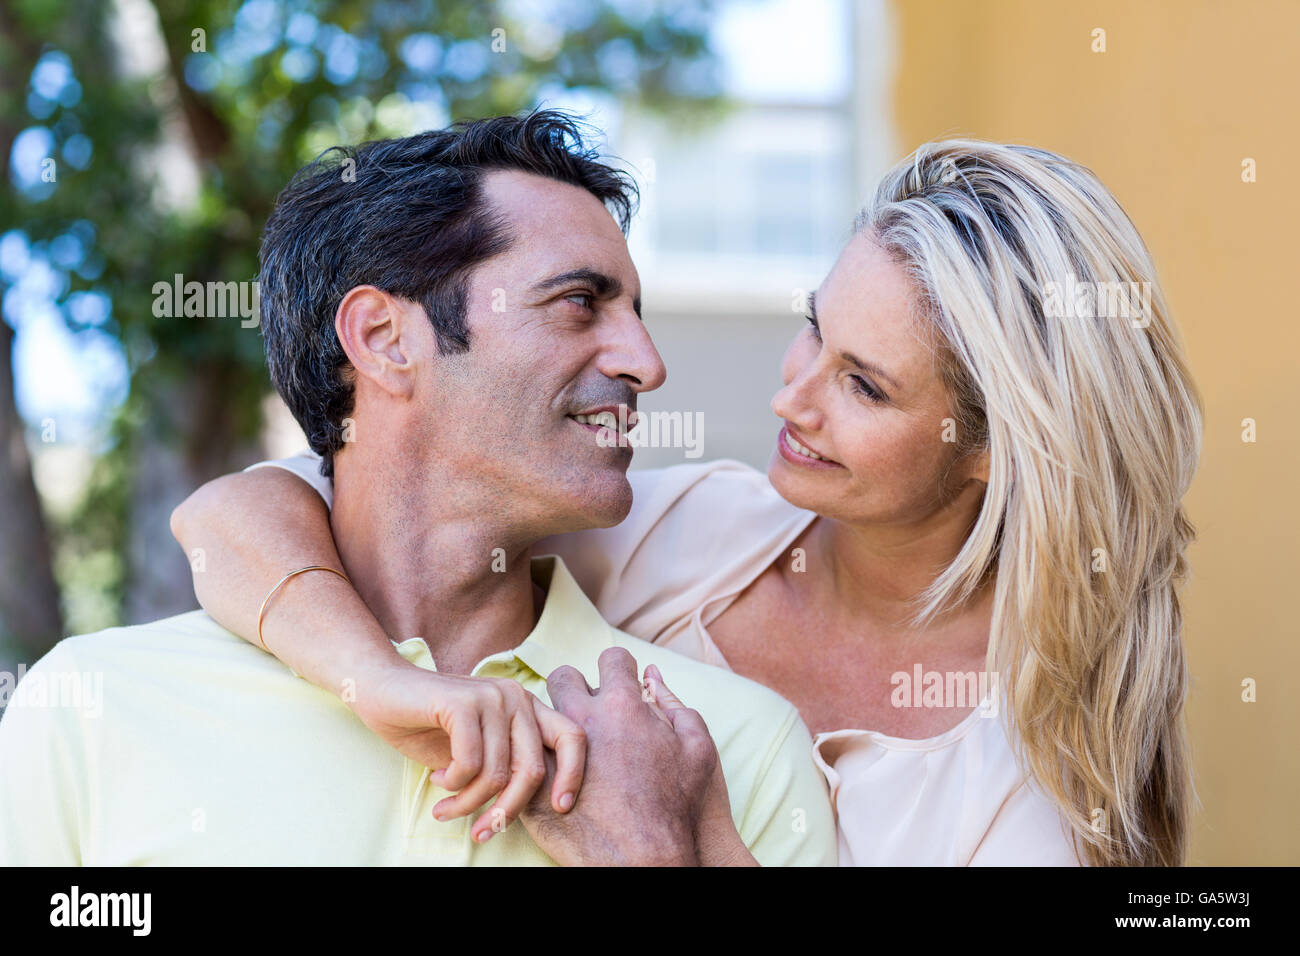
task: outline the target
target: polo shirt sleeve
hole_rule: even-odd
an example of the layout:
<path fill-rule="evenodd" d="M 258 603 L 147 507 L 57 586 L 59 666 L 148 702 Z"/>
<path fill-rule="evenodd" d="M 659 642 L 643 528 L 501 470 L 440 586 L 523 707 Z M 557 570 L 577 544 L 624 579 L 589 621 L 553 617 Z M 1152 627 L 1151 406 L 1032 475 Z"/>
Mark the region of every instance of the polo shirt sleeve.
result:
<path fill-rule="evenodd" d="M 824 778 L 814 763 L 809 734 L 797 711 L 791 706 L 783 727 L 763 761 L 747 805 L 741 810 L 738 826 L 740 837 L 762 866 L 833 866 L 837 864 L 837 844 L 836 827 Z"/>
<path fill-rule="evenodd" d="M 25 701 L 16 689 L 0 723 L 0 842 L 0 866 L 82 866 L 81 815 L 89 805 L 85 788 L 87 771 L 81 722 L 84 718 L 77 709 L 55 706 L 37 699 Z M 60 644 L 34 665 L 18 684 L 29 692 L 37 683 L 53 684 L 58 675 L 79 673 L 70 652 Z"/>

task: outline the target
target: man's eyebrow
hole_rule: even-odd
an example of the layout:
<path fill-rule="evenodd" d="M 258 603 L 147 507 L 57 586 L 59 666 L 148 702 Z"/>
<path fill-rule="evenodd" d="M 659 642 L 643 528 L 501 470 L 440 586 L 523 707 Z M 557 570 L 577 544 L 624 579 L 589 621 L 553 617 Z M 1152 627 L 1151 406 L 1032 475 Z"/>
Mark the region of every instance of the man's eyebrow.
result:
<path fill-rule="evenodd" d="M 841 350 L 839 354 L 841 359 L 878 378 L 882 379 L 896 389 L 903 388 L 895 379 L 874 363 L 864 360 L 845 350 Z M 814 325 L 819 325 L 815 305 L 815 292 L 809 294 L 809 311 L 811 319 Z"/>
<path fill-rule="evenodd" d="M 589 285 L 598 298 L 616 298 L 624 290 L 621 281 L 614 277 L 595 269 L 584 267 L 571 270 L 548 277 L 534 284 L 532 290 L 538 292 L 544 292 L 573 282 L 583 282 Z M 636 297 L 633 303 L 634 312 L 641 318 L 641 299 Z"/>

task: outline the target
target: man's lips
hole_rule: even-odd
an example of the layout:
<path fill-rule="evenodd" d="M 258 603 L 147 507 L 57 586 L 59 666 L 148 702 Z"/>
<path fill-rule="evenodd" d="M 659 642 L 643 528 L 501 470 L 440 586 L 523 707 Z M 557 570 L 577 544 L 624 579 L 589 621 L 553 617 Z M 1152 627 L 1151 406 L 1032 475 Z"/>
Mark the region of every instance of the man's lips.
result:
<path fill-rule="evenodd" d="M 622 410 L 622 424 L 629 433 L 637 424 L 638 414 L 635 410 L 621 405 L 603 405 L 592 407 L 566 416 L 588 429 L 597 433 L 605 429 L 610 429 L 617 435 L 620 431 L 620 410 Z"/>

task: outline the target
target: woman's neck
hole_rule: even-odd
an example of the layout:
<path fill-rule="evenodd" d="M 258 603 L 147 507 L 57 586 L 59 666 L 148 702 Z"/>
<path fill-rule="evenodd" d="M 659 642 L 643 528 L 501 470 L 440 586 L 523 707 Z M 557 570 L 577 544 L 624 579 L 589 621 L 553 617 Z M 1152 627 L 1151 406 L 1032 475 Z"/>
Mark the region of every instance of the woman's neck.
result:
<path fill-rule="evenodd" d="M 809 574 L 789 574 L 792 584 L 819 605 L 884 632 L 912 630 L 909 623 L 919 608 L 918 599 L 944 569 L 957 557 L 977 517 L 983 495 L 983 485 L 975 482 L 946 505 L 917 522 L 906 524 L 853 524 L 825 517 L 817 518 L 799 544 L 807 550 Z M 943 617 L 961 616 L 992 600 L 991 580 L 974 593 L 962 608 L 953 609 Z"/>

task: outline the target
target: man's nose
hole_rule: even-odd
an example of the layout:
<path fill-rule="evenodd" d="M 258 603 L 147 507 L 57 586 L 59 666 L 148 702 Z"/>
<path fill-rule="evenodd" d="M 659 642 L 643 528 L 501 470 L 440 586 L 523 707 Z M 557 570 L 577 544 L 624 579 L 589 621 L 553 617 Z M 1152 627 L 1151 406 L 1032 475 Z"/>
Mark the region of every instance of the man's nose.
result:
<path fill-rule="evenodd" d="M 636 392 L 651 391 L 660 387 L 666 379 L 666 368 L 643 323 L 634 313 L 629 311 L 627 315 L 620 318 L 601 352 L 597 365 L 600 371 L 609 378 L 621 379 L 629 383 Z"/>

